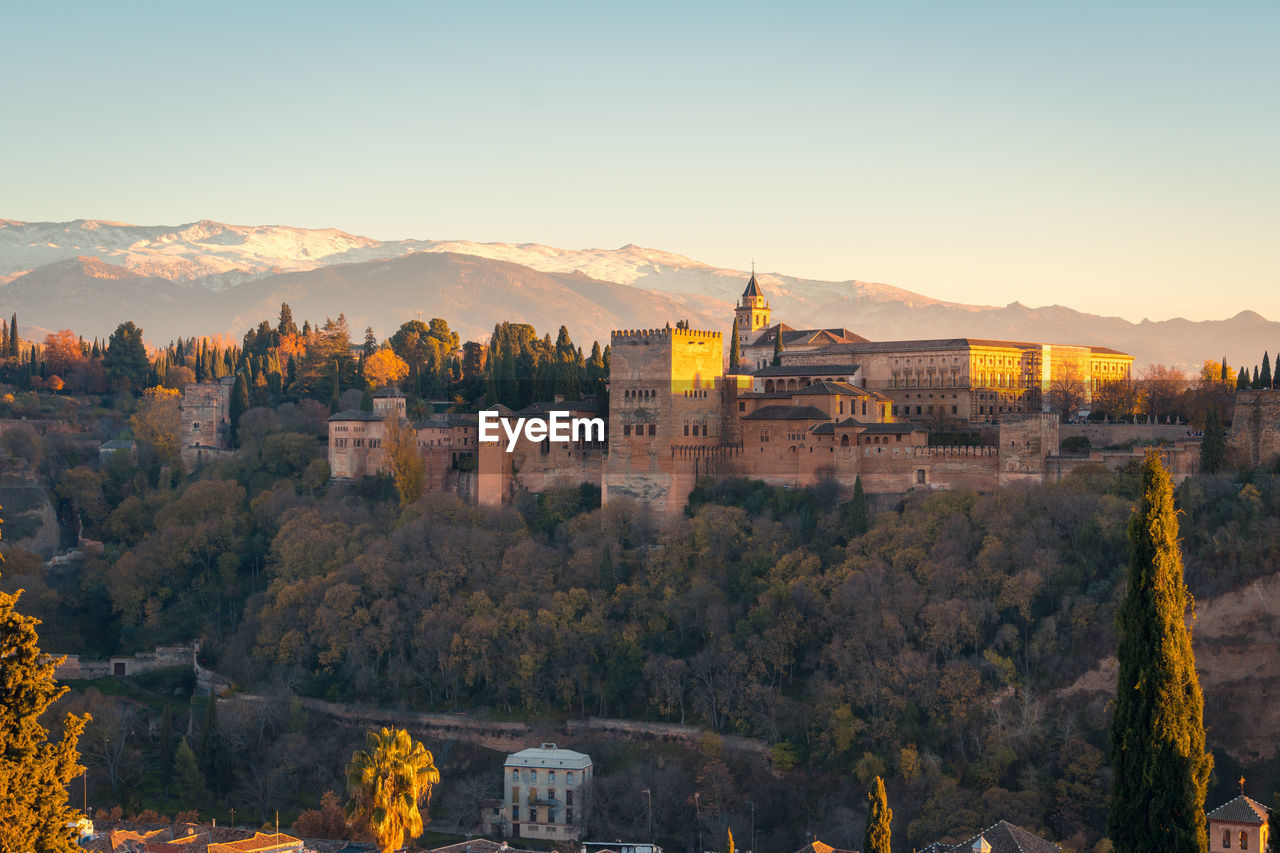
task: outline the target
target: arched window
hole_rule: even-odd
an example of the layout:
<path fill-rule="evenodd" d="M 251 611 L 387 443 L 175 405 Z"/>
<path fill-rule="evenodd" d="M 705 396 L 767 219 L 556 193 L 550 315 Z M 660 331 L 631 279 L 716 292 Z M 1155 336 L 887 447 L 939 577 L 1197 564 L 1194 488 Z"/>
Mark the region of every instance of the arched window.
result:
<path fill-rule="evenodd" d="M 1222 850 L 1231 849 L 1231 833 L 1230 829 L 1224 829 L 1223 833 Z"/>
<path fill-rule="evenodd" d="M 1248 850 L 1248 835 L 1246 831 L 1243 830 L 1239 832 L 1239 850 Z"/>
<path fill-rule="evenodd" d="M 841 446 L 849 446 L 849 437 L 847 434 L 841 436 L 841 441 L 840 439 Z"/>

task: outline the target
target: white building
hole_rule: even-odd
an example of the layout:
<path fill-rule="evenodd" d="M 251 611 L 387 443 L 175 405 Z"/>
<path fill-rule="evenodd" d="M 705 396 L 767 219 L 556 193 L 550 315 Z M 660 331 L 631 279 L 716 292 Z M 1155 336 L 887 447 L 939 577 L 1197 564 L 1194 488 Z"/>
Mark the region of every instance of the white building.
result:
<path fill-rule="evenodd" d="M 559 748 L 553 743 L 543 743 L 540 747 L 526 749 L 508 756 L 504 764 L 504 797 L 503 832 L 508 837 L 520 837 L 562 841 L 580 839 L 588 804 L 588 794 L 593 765 L 589 756 L 575 751 Z"/>

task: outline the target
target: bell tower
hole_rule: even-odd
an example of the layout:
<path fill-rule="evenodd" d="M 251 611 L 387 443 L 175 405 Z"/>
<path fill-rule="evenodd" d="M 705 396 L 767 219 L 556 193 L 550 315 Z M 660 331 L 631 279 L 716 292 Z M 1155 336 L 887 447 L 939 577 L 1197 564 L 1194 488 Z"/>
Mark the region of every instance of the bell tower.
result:
<path fill-rule="evenodd" d="M 770 327 L 771 310 L 757 282 L 753 264 L 751 277 L 735 310 L 735 316 L 740 347 L 745 347 L 754 342 L 760 330 Z"/>

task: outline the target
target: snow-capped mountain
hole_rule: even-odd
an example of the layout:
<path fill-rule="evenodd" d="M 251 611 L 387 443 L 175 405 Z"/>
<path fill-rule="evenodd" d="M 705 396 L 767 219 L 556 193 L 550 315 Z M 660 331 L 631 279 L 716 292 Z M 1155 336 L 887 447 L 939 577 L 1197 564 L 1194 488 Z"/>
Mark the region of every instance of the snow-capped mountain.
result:
<path fill-rule="evenodd" d="M 178 226 L 139 226 L 93 219 L 58 223 L 0 220 L 0 317 L 16 309 L 25 327 L 71 328 L 87 336 L 105 336 L 125 319 L 140 323 L 154 343 L 194 334 L 241 334 L 289 301 L 296 316 L 318 321 L 345 311 L 353 329 L 371 326 L 381 338 L 415 315 L 445 317 L 463 336 L 482 336 L 502 319 L 533 323 L 542 333 L 566 324 L 578 342 L 607 341 L 610 329 L 657 326 L 680 319 L 728 333 L 735 303 L 750 273 L 711 266 L 681 255 L 628 244 L 617 249 L 564 249 L 542 245 L 419 240 L 382 241 L 333 229 L 230 225 L 206 220 Z M 1251 363 L 1280 340 L 1280 325 L 1249 311 L 1223 321 L 1130 322 L 1060 307 L 982 306 L 940 301 L 888 285 L 856 281 L 828 282 L 762 272 L 757 275 L 771 303 L 774 318 L 796 327 L 846 327 L 873 340 L 978 337 L 1111 346 L 1135 354 L 1140 364 L 1158 362 L 1195 370 L 1203 359 L 1226 356 L 1233 365 Z"/>

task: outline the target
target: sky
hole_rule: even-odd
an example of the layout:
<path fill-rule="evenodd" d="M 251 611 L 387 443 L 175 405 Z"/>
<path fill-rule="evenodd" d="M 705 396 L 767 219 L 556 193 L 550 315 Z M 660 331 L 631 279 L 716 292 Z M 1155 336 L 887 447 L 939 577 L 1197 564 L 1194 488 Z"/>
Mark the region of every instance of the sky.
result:
<path fill-rule="evenodd" d="M 1280 2 L 1067 2 L 487 3 L 123 3 L 8 3 L 0 44 L 0 218 L 34 221 L 97 218 L 143 224 L 178 224 L 198 220 L 336 228 L 376 238 L 534 242 L 569 248 L 644 246 L 677 252 L 713 265 L 822 279 L 884 282 L 942 299 L 979 304 L 1061 305 L 1131 319 L 1223 319 L 1245 309 L 1280 318 Z"/>

